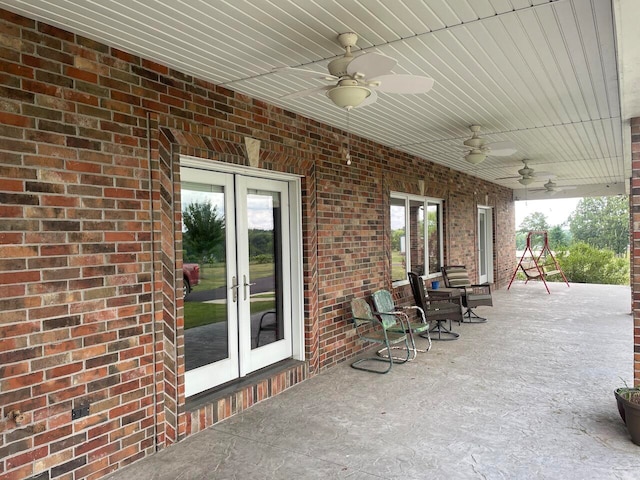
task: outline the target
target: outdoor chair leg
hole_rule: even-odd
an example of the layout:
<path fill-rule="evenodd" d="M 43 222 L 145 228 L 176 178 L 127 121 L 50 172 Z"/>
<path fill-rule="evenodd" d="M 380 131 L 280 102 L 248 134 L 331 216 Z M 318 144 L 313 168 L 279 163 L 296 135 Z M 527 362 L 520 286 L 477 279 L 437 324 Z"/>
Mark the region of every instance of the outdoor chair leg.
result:
<path fill-rule="evenodd" d="M 374 373 L 385 374 L 389 372 L 392 368 L 393 364 L 393 359 L 386 359 L 383 357 L 367 357 L 369 358 L 364 358 L 351 363 L 351 367 L 355 369 L 366 371 Z M 388 363 L 388 368 L 383 371 L 365 367 L 360 365 L 370 361 L 376 361 Z"/>
<path fill-rule="evenodd" d="M 445 341 L 449 341 L 457 339 L 461 336 L 457 333 L 450 330 L 451 324 L 449 320 L 449 328 L 445 328 L 447 327 L 441 324 L 447 320 L 440 320 L 436 321 L 436 325 L 426 334 L 433 333 L 433 340 Z M 425 334 L 420 334 L 421 337 Z"/>
<path fill-rule="evenodd" d="M 464 323 L 483 323 L 487 322 L 487 318 L 478 316 L 471 308 L 467 308 L 467 309 L 464 315 L 463 322 Z M 467 320 L 464 319 L 466 318 Z"/>
<path fill-rule="evenodd" d="M 391 370 L 394 363 L 402 364 L 408 362 L 412 349 L 410 348 L 406 338 L 404 339 L 405 347 L 392 347 L 388 345 L 377 353 L 387 350 L 387 355 L 380 355 L 377 357 L 369 357 L 357 360 L 351 364 L 352 368 L 369 372 L 383 374 L 387 373 Z M 383 371 L 378 370 L 361 366 L 361 364 L 368 361 L 376 361 L 388 363 L 389 365 L 387 369 Z M 394 349 L 398 349 L 406 351 L 406 358 L 397 357 L 393 357 L 391 350 Z M 395 363 L 393 359 L 397 360 Z"/>
<path fill-rule="evenodd" d="M 413 337 L 413 333 L 408 331 L 408 336 L 411 337 L 411 344 L 406 347 L 399 346 L 395 347 L 386 347 L 382 348 L 375 353 L 381 358 L 387 359 L 389 356 L 398 363 L 410 362 L 410 361 L 415 359 L 418 355 L 418 352 L 424 353 L 430 350 L 422 350 L 416 347 L 416 343 Z M 407 352 L 407 358 L 397 357 L 391 355 L 391 350 L 401 350 Z M 429 343 L 429 348 L 431 348 L 431 343 Z"/>

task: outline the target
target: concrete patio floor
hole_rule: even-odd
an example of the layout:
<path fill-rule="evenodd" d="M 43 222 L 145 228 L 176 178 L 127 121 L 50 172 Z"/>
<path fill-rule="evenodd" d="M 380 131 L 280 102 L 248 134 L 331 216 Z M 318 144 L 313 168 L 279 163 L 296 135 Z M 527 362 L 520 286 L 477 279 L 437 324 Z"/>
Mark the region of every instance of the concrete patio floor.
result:
<path fill-rule="evenodd" d="M 633 445 L 617 412 L 613 391 L 625 381 L 633 383 L 633 321 L 630 313 L 630 291 L 629 287 L 554 283 L 549 296 L 541 283 L 517 284 L 507 290 L 494 291 L 494 307 L 477 309 L 490 318 L 487 324 L 453 326 L 461 335 L 457 341 L 433 342 L 433 349 L 407 364 L 395 366 L 387 376 L 353 370 L 348 361 L 179 443 L 107 477 L 111 480 L 242 479 L 640 479 L 640 446 Z"/>

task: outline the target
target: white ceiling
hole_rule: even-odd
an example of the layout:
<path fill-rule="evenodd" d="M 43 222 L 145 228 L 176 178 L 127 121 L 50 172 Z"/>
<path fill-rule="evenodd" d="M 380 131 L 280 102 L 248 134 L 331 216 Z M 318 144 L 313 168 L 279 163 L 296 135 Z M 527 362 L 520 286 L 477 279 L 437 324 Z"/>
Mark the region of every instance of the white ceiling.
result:
<path fill-rule="evenodd" d="M 639 0 L 192 0 L 0 0 L 0 6 L 153 60 L 317 120 L 346 129 L 346 114 L 322 94 L 285 100 L 279 97 L 323 83 L 272 70 L 276 67 L 301 67 L 325 74 L 328 61 L 345 53 L 335 40 L 338 33 L 353 31 L 359 35 L 358 47 L 365 51 L 377 51 L 399 61 L 392 73 L 425 75 L 435 79 L 435 87 L 426 95 L 398 95 L 380 93 L 377 103 L 351 111 L 350 132 L 432 161 L 518 190 L 517 179 L 495 180 L 516 174 L 524 157 L 530 159 L 529 167 L 554 173 L 558 185 L 576 185 L 580 188 L 557 193 L 555 197 L 624 193 L 631 171 L 628 118 L 640 115 Z M 513 141 L 519 152 L 509 157 L 490 157 L 475 167 L 464 161 L 462 143 L 470 135 L 469 124 L 480 123 L 483 135 L 490 141 Z M 536 192 L 548 178 L 541 177 L 529 187 L 528 198 L 545 198 L 545 193 Z M 516 197 L 523 198 L 525 192 L 516 190 Z"/>

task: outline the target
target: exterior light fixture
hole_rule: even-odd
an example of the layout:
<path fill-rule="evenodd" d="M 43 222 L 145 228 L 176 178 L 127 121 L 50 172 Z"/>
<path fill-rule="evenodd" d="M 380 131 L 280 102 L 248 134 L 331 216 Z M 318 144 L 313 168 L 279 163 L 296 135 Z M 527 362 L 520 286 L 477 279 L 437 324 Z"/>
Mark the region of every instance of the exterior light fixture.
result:
<path fill-rule="evenodd" d="M 524 176 L 518 180 L 518 182 L 525 186 L 529 185 L 530 184 L 534 181 L 534 178 L 530 176 Z"/>
<path fill-rule="evenodd" d="M 487 155 L 478 150 L 473 150 L 470 152 L 464 157 L 466 161 L 474 165 L 478 164 L 485 160 L 485 159 Z"/>
<path fill-rule="evenodd" d="M 371 89 L 358 85 L 358 81 L 345 79 L 340 81 L 338 85 L 328 90 L 326 94 L 336 106 L 349 110 L 360 105 L 368 97 L 372 94 Z"/>

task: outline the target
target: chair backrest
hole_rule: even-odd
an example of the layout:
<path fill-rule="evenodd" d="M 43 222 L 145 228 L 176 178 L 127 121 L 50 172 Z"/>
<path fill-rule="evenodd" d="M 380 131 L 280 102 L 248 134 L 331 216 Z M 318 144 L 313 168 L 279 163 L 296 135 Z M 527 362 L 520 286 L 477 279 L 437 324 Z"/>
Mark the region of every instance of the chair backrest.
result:
<path fill-rule="evenodd" d="M 443 266 L 441 270 L 442 270 L 443 276 L 444 281 L 447 288 L 463 287 L 468 287 L 472 285 L 470 280 L 465 265 L 450 265 L 448 266 Z"/>
<path fill-rule="evenodd" d="M 385 289 L 381 289 L 372 294 L 373 303 L 385 328 L 387 328 L 397 323 L 396 315 L 384 315 L 384 312 L 393 312 L 396 310 L 391 293 Z"/>
<path fill-rule="evenodd" d="M 416 305 L 424 310 L 426 309 L 425 301 L 427 296 L 423 280 L 417 274 L 413 272 L 409 272 L 408 275 L 414 299 Z"/>
<path fill-rule="evenodd" d="M 370 306 L 364 299 L 360 298 L 354 298 L 351 302 L 352 320 L 357 327 L 365 323 L 370 324 L 374 321 L 374 317 Z"/>

